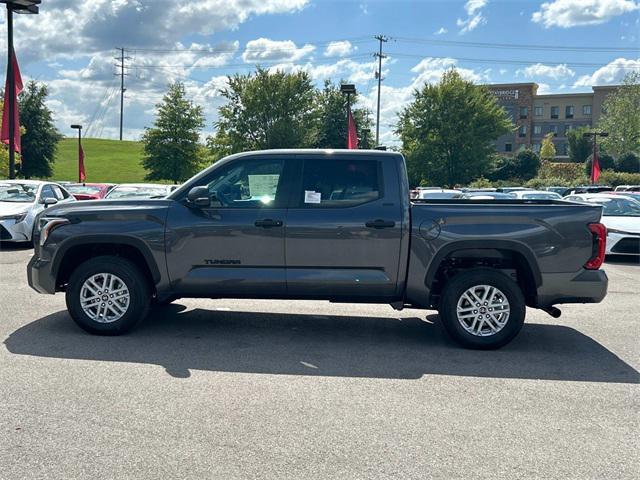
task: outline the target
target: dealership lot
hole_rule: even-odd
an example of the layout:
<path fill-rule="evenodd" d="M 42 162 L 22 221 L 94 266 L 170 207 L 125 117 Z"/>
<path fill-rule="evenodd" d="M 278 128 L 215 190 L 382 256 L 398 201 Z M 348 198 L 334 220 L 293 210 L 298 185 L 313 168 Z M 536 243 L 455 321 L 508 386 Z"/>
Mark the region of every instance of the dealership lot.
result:
<path fill-rule="evenodd" d="M 54 478 L 459 478 L 482 477 L 525 478 L 636 478 L 640 475 L 640 300 L 640 266 L 619 260 L 605 264 L 610 278 L 609 295 L 601 305 L 566 305 L 559 320 L 532 309 L 521 335 L 503 350 L 488 352 L 462 350 L 444 336 L 435 313 L 370 305 L 340 305 L 321 302 L 275 302 L 248 300 L 186 300 L 152 312 L 149 319 L 129 336 L 111 338 L 93 337 L 76 328 L 65 311 L 64 296 L 39 296 L 27 287 L 25 266 L 31 254 L 30 249 L 3 246 L 0 252 L 0 460 L 1 479 Z"/>

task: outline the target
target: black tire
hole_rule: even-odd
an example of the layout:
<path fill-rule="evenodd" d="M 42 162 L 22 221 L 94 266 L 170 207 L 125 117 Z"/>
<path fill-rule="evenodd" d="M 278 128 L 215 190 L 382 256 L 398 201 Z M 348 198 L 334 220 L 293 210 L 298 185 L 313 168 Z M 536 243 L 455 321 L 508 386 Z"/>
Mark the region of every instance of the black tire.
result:
<path fill-rule="evenodd" d="M 442 323 L 448 334 L 457 342 L 466 348 L 487 350 L 500 348 L 508 343 L 520 332 L 525 320 L 526 306 L 524 296 L 518 284 L 501 272 L 488 268 L 475 268 L 457 274 L 447 282 L 444 288 L 440 303 L 439 312 Z M 506 323 L 500 330 L 493 334 L 490 333 L 488 323 L 483 330 L 488 336 L 475 335 L 466 330 L 458 319 L 457 311 L 458 303 L 464 293 L 473 287 L 483 285 L 496 288 L 502 293 L 508 302 L 510 309 Z M 499 327 L 491 316 L 492 326 Z M 477 313 L 490 313 L 483 309 Z M 474 318 L 467 320 L 472 323 Z"/>
<path fill-rule="evenodd" d="M 112 336 L 124 334 L 134 328 L 139 322 L 145 318 L 148 312 L 151 298 L 149 282 L 137 266 L 128 260 L 115 256 L 101 256 L 89 260 L 79 265 L 73 272 L 69 281 L 66 293 L 66 302 L 68 310 L 73 320 L 83 329 L 91 334 Z M 102 273 L 116 275 L 126 286 L 129 291 L 129 304 L 124 314 L 121 318 L 109 323 L 101 323 L 91 318 L 83 309 L 81 305 L 81 293 L 82 287 L 86 280 L 97 274 Z"/>

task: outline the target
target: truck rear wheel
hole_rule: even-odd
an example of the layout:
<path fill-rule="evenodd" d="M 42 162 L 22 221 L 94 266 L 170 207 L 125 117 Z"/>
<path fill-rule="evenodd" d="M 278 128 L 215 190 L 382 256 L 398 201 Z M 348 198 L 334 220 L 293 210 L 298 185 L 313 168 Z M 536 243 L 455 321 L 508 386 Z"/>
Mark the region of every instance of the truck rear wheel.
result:
<path fill-rule="evenodd" d="M 509 343 L 520 331 L 524 323 L 526 307 L 524 297 L 518 285 L 503 273 L 487 268 L 476 268 L 457 274 L 445 285 L 440 304 L 439 312 L 444 328 L 451 337 L 465 347 L 476 349 L 497 349 Z"/>
<path fill-rule="evenodd" d="M 82 263 L 71 275 L 66 293 L 66 304 L 72 319 L 82 328 L 90 333 L 100 335 L 119 335 L 127 332 L 137 325 L 147 314 L 150 302 L 149 282 L 136 265 L 125 259 L 115 256 L 100 256 Z"/>

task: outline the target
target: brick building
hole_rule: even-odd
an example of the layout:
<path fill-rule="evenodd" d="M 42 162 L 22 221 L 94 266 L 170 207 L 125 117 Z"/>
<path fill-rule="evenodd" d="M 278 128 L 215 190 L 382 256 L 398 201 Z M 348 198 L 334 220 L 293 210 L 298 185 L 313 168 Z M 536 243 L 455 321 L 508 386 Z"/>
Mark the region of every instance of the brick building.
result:
<path fill-rule="evenodd" d="M 493 84 L 487 86 L 507 112 L 514 123 L 514 131 L 498 138 L 495 143 L 496 151 L 502 154 L 516 153 L 522 149 L 530 148 L 538 153 L 543 137 L 550 132 L 554 134 L 554 142 L 558 158 L 568 157 L 568 149 L 567 134 L 571 129 L 596 125 L 602 113 L 602 104 L 607 95 L 619 87 L 613 86 L 592 87 L 592 92 L 582 93 L 537 95 L 538 84 L 534 83 L 514 83 L 512 84 Z"/>

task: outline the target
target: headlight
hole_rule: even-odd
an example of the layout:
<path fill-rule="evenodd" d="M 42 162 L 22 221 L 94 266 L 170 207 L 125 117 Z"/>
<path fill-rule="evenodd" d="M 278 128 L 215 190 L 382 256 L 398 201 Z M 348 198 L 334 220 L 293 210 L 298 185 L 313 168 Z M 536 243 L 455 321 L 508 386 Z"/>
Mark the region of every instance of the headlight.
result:
<path fill-rule="evenodd" d="M 23 212 L 23 213 L 14 214 L 10 215 L 0 216 L 0 220 L 15 220 L 16 223 L 19 223 L 23 221 L 26 217 L 27 216 L 27 212 Z"/>
<path fill-rule="evenodd" d="M 51 232 L 56 228 L 63 225 L 71 223 L 68 219 L 52 217 L 40 217 L 38 224 L 38 231 L 40 232 L 39 243 L 42 247 L 46 242 Z"/>

